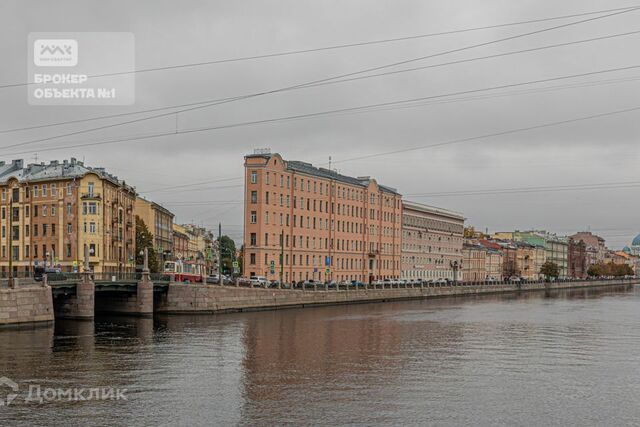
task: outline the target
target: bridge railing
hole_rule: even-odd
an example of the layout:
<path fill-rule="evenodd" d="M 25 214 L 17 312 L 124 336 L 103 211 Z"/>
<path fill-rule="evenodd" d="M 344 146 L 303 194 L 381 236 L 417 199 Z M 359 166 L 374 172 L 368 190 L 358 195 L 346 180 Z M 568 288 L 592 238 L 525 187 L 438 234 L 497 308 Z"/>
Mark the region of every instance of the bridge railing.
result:
<path fill-rule="evenodd" d="M 138 272 L 126 273 L 116 273 L 102 272 L 100 273 L 91 273 L 91 277 L 94 282 L 127 282 L 140 281 L 142 278 L 142 273 Z M 84 273 L 73 273 L 66 272 L 62 273 L 47 273 L 47 282 L 78 281 L 82 280 Z M 167 282 L 171 281 L 171 276 L 161 273 L 150 273 L 150 280 L 153 282 Z"/>

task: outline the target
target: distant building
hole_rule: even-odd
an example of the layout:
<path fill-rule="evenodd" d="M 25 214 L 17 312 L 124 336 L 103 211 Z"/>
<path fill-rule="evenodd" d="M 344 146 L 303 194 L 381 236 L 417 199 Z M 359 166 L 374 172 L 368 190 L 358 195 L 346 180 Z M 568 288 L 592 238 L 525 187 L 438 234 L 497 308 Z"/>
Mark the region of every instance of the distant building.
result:
<path fill-rule="evenodd" d="M 11 256 L 14 274 L 30 272 L 34 265 L 52 265 L 60 267 L 64 271 L 80 271 L 86 249 L 90 267 L 96 272 L 129 272 L 135 270 L 135 231 L 134 220 L 135 190 L 104 169 L 86 166 L 72 157 L 69 161 L 32 164 L 23 167 L 23 160 L 14 160 L 10 165 L 0 161 L 1 246 L 0 261 L 1 270 L 6 274 Z"/>
<path fill-rule="evenodd" d="M 173 250 L 173 259 L 180 260 L 185 260 L 189 259 L 193 256 L 195 256 L 195 253 L 190 253 L 189 236 L 188 232 L 183 226 L 176 224 L 172 224 Z"/>
<path fill-rule="evenodd" d="M 583 241 L 587 247 L 592 247 L 595 254 L 595 260 L 589 260 L 589 265 L 600 263 L 604 262 L 607 251 L 605 243 L 605 239 L 590 232 L 578 232 L 568 237 L 576 242 Z"/>
<path fill-rule="evenodd" d="M 545 250 L 545 261 L 550 261 L 556 264 L 559 269 L 559 277 L 563 278 L 568 276 L 568 238 L 556 235 L 545 231 L 539 231 L 535 230 L 529 231 L 517 231 L 512 232 L 499 232 L 494 234 L 495 238 L 507 239 L 520 242 L 524 242 L 536 246 L 542 246 Z"/>
<path fill-rule="evenodd" d="M 464 243 L 462 251 L 463 257 L 463 279 L 465 282 L 474 281 L 485 281 L 487 278 L 487 270 L 486 266 L 487 256 L 487 250 L 483 245 L 468 243 Z"/>
<path fill-rule="evenodd" d="M 135 206 L 135 214 L 142 219 L 152 235 L 154 243 L 154 248 L 158 256 L 158 260 L 162 263 L 166 260 L 172 259 L 173 255 L 173 224 L 174 214 L 167 209 L 156 203 L 148 200 L 142 197 L 137 196 Z"/>
<path fill-rule="evenodd" d="M 496 242 L 485 239 L 481 239 L 477 242 L 487 249 L 486 258 L 487 279 L 502 280 L 504 276 L 504 261 L 503 248 Z"/>
<path fill-rule="evenodd" d="M 568 253 L 568 271 L 569 277 L 576 278 L 586 278 L 589 266 L 590 266 L 586 243 L 582 240 L 577 241 L 572 238 L 569 238 Z"/>
<path fill-rule="evenodd" d="M 461 280 L 462 276 L 456 277 L 458 269 L 462 264 L 462 256 L 464 217 L 458 213 L 409 201 L 403 201 L 402 222 L 402 255 L 401 278 L 406 279 L 423 279 L 427 280 L 443 278 L 453 280 Z"/>

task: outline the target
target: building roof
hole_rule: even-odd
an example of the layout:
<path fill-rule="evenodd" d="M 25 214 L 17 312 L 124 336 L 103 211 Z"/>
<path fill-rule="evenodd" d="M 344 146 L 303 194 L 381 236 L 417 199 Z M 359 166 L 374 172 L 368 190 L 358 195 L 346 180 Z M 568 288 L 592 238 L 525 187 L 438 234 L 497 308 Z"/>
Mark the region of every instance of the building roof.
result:
<path fill-rule="evenodd" d="M 366 188 L 372 180 L 370 177 L 353 177 L 341 174 L 336 171 L 324 168 L 314 166 L 310 163 L 294 160 L 283 160 L 287 170 L 336 181 L 355 186 Z M 277 153 L 257 153 L 246 155 L 245 158 L 264 158 L 268 160 L 272 158 Z M 399 195 L 397 189 L 388 186 L 382 185 L 378 183 L 378 187 L 383 191 Z"/>
<path fill-rule="evenodd" d="M 127 186 L 124 181 L 119 180 L 116 176 L 109 173 L 103 168 L 97 168 L 85 166 L 83 162 L 73 158 L 61 162 L 54 160 L 47 164 L 43 162 L 29 164 L 23 168 L 23 159 L 13 160 L 10 165 L 0 160 L 0 184 L 6 184 L 11 178 L 15 178 L 20 182 L 33 182 L 46 181 L 58 179 L 67 179 L 80 178 L 89 173 L 93 173 L 97 175 L 101 178 L 109 181 L 116 185 L 120 185 L 124 186 L 131 191 L 135 191 L 132 186 Z"/>
<path fill-rule="evenodd" d="M 457 212 L 441 208 L 419 203 L 405 200 L 402 200 L 403 207 L 417 210 L 422 211 L 429 213 L 437 214 L 447 216 L 459 220 L 464 220 L 464 217 L 462 213 Z"/>

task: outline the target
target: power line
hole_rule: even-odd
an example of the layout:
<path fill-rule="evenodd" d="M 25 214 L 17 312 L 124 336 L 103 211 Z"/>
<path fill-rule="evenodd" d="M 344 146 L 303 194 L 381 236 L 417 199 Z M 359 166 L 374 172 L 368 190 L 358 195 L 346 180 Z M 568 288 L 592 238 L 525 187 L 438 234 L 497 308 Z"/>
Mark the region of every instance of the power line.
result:
<path fill-rule="evenodd" d="M 164 113 L 156 115 L 98 127 L 22 142 L 2 147 L 4 148 L 11 148 L 56 139 L 67 136 L 72 136 L 89 132 L 111 128 L 115 127 L 172 115 L 201 109 L 236 101 L 287 91 L 316 86 L 321 83 L 328 82 L 384 69 L 458 52 L 499 43 L 533 35 L 539 34 L 576 25 L 640 10 L 640 6 L 604 15 L 582 20 L 519 34 L 490 41 L 466 46 L 419 57 L 394 62 L 378 66 L 371 67 L 348 73 L 341 74 L 291 86 L 283 87 L 276 89 L 217 100 L 209 103 L 171 112 Z"/>
<path fill-rule="evenodd" d="M 481 60 L 490 59 L 531 52 L 592 42 L 638 34 L 640 31 L 633 31 L 631 32 L 619 33 L 592 38 L 577 40 L 568 42 L 512 51 L 496 54 L 482 56 L 430 65 L 410 68 L 350 78 L 315 84 L 307 86 L 304 88 L 316 87 L 325 85 L 336 84 L 361 80 L 416 71 L 466 63 Z M 99 116 L 88 118 L 71 120 L 38 125 L 0 130 L 0 134 L 39 129 L 42 128 L 96 121 L 133 115 L 156 112 L 171 109 L 196 106 L 235 99 L 236 97 L 221 98 L 174 105 L 130 112 Z M 152 116 L 139 119 L 139 121 L 151 120 L 160 116 Z M 87 133 L 96 130 L 100 130 L 97 128 L 84 129 L 82 133 Z M 179 114 L 182 111 L 173 111 L 167 115 Z M 33 141 L 25 141 L 25 143 L 40 142 L 38 139 Z M 65 134 L 56 136 L 56 137 L 71 136 Z M 126 124 L 135 123 L 136 121 L 124 123 Z M 124 124 L 115 124 L 119 126 Z"/>
<path fill-rule="evenodd" d="M 632 10 L 638 6 L 628 6 L 630 7 L 617 8 L 571 14 L 530 20 L 453 30 L 431 33 L 368 41 L 334 45 L 315 48 L 311 48 L 264 54 L 214 60 L 158 67 L 93 75 L 88 76 L 88 78 L 95 78 L 162 71 L 184 68 L 197 67 L 218 64 L 270 58 L 323 51 L 390 43 L 425 38 L 491 29 L 495 29 L 526 24 L 538 23 L 592 15 L 613 12 Z M 35 82 L 8 84 L 0 85 L 0 89 L 26 86 Z"/>
<path fill-rule="evenodd" d="M 338 109 L 328 110 L 320 112 L 301 114 L 289 116 L 230 124 L 199 128 L 185 129 L 177 131 L 172 131 L 139 135 L 130 137 L 69 145 L 60 147 L 44 148 L 37 149 L 38 152 L 80 147 L 100 145 L 149 139 L 158 137 L 225 129 L 271 123 L 276 123 L 282 121 L 306 119 L 330 115 L 332 114 L 367 110 L 380 107 L 387 107 L 415 102 L 449 97 L 473 93 L 477 93 L 521 86 L 588 76 L 613 72 L 624 71 L 640 67 L 640 65 L 629 66 L 595 71 L 591 72 L 569 75 L 496 86 L 444 94 L 393 101 Z M 30 153 L 31 151 L 15 152 L 7 155 L 15 155 L 19 154 Z M 343 160 L 335 163 L 347 161 Z"/>
<path fill-rule="evenodd" d="M 445 192 L 423 193 L 411 194 L 403 195 L 406 197 L 418 197 L 422 198 L 460 196 L 489 195 L 533 193 L 544 192 L 573 191 L 611 189 L 626 188 L 634 188 L 640 186 L 640 181 L 630 181 L 626 182 L 620 182 L 570 185 L 543 186 L 527 187 L 504 188 L 492 189 L 470 190 L 464 190 Z"/>

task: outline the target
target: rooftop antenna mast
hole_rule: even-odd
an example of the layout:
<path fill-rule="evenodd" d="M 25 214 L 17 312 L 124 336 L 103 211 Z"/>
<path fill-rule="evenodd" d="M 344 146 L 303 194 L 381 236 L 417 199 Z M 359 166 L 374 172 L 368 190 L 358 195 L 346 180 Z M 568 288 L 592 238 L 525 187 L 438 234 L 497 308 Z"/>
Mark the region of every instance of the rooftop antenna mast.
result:
<path fill-rule="evenodd" d="M 331 172 L 331 166 L 332 158 L 333 157 L 329 156 L 329 162 L 328 166 L 329 166 L 328 168 Z"/>

